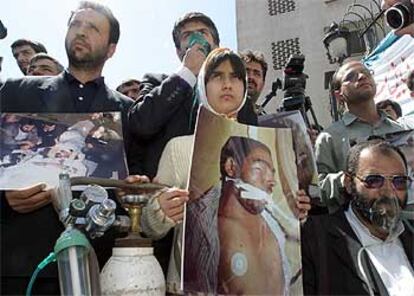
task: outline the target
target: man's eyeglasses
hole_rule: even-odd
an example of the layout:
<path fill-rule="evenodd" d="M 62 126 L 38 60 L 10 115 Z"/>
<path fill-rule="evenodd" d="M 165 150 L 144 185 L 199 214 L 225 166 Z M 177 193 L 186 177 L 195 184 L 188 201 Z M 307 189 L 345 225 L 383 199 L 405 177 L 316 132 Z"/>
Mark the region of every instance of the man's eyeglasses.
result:
<path fill-rule="evenodd" d="M 412 181 L 412 180 L 409 176 L 403 175 L 394 175 L 388 176 L 377 174 L 373 174 L 369 175 L 361 176 L 355 175 L 355 177 L 363 183 L 366 188 L 371 189 L 377 189 L 381 188 L 384 184 L 385 180 L 386 179 L 390 180 L 393 186 L 396 190 L 407 190 L 410 185 Z"/>
<path fill-rule="evenodd" d="M 360 73 L 365 74 L 363 75 L 369 78 L 373 76 L 372 75 L 375 73 L 373 71 L 366 68 L 362 68 L 364 69 L 356 69 L 349 72 L 345 73 L 343 77 L 342 82 L 352 82 L 352 83 L 357 81 Z"/>

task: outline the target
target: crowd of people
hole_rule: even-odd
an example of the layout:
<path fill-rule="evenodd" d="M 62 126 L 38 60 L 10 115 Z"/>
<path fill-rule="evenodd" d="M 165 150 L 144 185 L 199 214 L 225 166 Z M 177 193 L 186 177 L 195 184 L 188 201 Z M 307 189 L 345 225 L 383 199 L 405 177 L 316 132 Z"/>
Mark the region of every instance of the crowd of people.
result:
<path fill-rule="evenodd" d="M 65 68 L 55 59 L 47 54 L 45 46 L 35 41 L 21 39 L 12 44 L 13 55 L 25 77 L 8 79 L 0 87 L 0 112 L 5 113 L 88 113 L 120 111 L 122 120 L 123 136 L 129 172 L 126 182 L 148 180 L 142 176 L 172 187 L 151 198 L 144 209 L 141 223 L 144 234 L 154 240 L 155 254 L 167 277 L 167 293 L 180 294 L 180 255 L 184 205 L 189 201 L 188 180 L 196 120 L 201 105 L 219 116 L 250 125 L 258 125 L 258 99 L 263 89 L 268 65 L 260 52 L 250 51 L 239 53 L 220 46 L 219 30 L 208 16 L 199 12 L 190 12 L 177 19 L 172 34 L 181 67 L 175 72 L 168 74 L 147 74 L 141 79 L 127 79 L 114 91 L 106 85 L 102 72 L 105 63 L 115 52 L 121 31 L 119 22 L 108 7 L 96 2 L 82 1 L 69 18 L 65 42 L 68 64 Z M 360 294 L 381 295 L 410 295 L 414 289 L 414 237 L 400 218 L 401 212 L 414 204 L 413 195 L 408 191 L 412 182 L 405 155 L 396 147 L 378 138 L 385 134 L 400 131 L 408 128 L 382 110 L 389 107 L 375 105 L 376 85 L 371 73 L 362 62 L 352 60 L 344 63 L 336 72 L 332 80 L 332 89 L 336 99 L 346 108 L 342 118 L 319 133 L 314 146 L 322 204 L 327 214 L 314 215 L 306 188 L 301 188 L 295 193 L 292 210 L 302 226 L 302 257 L 303 290 L 306 295 Z M 258 213 L 263 211 L 262 201 L 249 202 L 241 198 L 241 188 L 236 181 L 255 187 L 256 191 L 271 193 L 275 183 L 274 168 L 265 146 L 252 142 L 250 146 L 237 161 L 228 156 L 223 163 L 222 183 L 210 190 L 224 196 L 212 211 L 217 213 L 216 222 L 219 233 L 214 238 L 220 246 L 225 244 L 264 278 L 256 277 L 259 282 L 229 265 L 234 255 L 215 253 L 216 266 L 209 273 L 209 292 L 237 294 L 274 293 L 287 296 L 293 275 L 286 271 L 282 240 Z M 39 262 L 48 255 L 63 228 L 51 204 L 52 190 L 40 183 L 22 189 L 1 191 L 1 295 L 24 294 L 31 275 Z M 248 228 L 255 223 L 262 223 L 262 232 L 255 233 L 258 239 L 277 247 L 266 249 L 267 261 L 258 261 L 254 253 L 247 253 L 230 239 L 234 233 L 229 225 L 231 219 L 239 221 L 238 228 Z M 13 145 L 40 145 L 49 140 L 39 137 L 40 128 L 29 122 L 14 122 L 12 117 L 2 120 L 2 132 L 7 123 L 16 134 L 10 138 Z M 60 294 L 56 267 L 50 266 L 43 271 L 33 288 L 33 294 Z M 110 256 L 115 237 L 105 236 L 94 244 L 101 268 Z M 414 23 L 394 33 L 414 35 Z M 204 207 L 214 207 L 207 193 L 202 202 Z M 233 218 L 229 210 L 239 206 L 241 215 Z M 384 10 L 399 0 L 382 0 Z M 195 33 L 204 42 L 192 42 Z M 194 270 L 189 276 L 196 276 L 204 270 Z M 397 117 L 401 112 L 389 104 Z M 254 172 L 242 173 L 250 170 L 250 165 L 256 168 Z M 211 281 L 211 273 L 219 275 Z"/>

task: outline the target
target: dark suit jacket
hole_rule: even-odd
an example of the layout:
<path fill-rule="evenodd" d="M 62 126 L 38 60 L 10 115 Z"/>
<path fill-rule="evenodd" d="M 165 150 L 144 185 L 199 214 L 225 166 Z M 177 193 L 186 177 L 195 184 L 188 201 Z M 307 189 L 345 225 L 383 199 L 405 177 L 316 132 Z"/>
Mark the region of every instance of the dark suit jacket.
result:
<path fill-rule="evenodd" d="M 137 157 L 143 161 L 132 166 L 130 172 L 147 175 L 151 178 L 155 176 L 158 167 L 158 163 L 165 146 L 170 139 L 175 137 L 192 134 L 194 130 L 198 107 L 198 103 L 193 97 L 193 90 L 188 83 L 179 76 L 175 74 L 168 76 L 164 74 L 146 74 L 143 79 L 139 100 L 135 103 L 131 109 L 129 117 L 130 123 L 130 129 L 138 146 L 140 145 L 143 155 Z M 254 112 L 253 105 L 248 99 L 239 113 L 238 118 L 239 122 L 248 124 L 257 125 L 257 116 Z"/>
<path fill-rule="evenodd" d="M 152 178 L 156 173 L 159 159 L 166 144 L 173 137 L 191 134 L 193 130 L 193 124 L 190 119 L 193 107 L 193 90 L 187 82 L 177 75 L 174 74 L 169 76 L 162 74 L 146 74 L 143 78 L 139 100 L 141 102 L 135 102 L 130 111 L 129 117 L 130 123 L 130 129 L 138 146 L 143 147 L 142 163 L 136 163 L 136 166 L 131 167 L 131 172 L 136 173 L 145 174 Z"/>
<path fill-rule="evenodd" d="M 62 223 L 59 221 L 58 217 L 51 204 L 28 214 L 20 214 L 11 209 L 3 195 L 0 200 L 1 204 L 1 276 L 30 276 L 37 265 L 44 258 L 53 250 L 54 243 L 63 229 Z M 87 112 L 122 111 L 124 134 L 127 126 L 127 111 L 132 103 L 132 100 L 121 94 L 111 90 L 104 85 L 99 90 L 89 110 L 76 110 L 66 81 L 63 74 L 53 77 L 28 77 L 6 81 L 0 91 L 0 112 L 23 112 L 34 113 L 39 112 L 68 113 Z M 105 240 L 98 240 L 96 246 L 97 255 L 103 249 L 106 259 L 111 252 L 111 245 L 98 243 Z M 56 277 L 56 269 L 54 265 L 43 270 L 38 277 Z"/>
<path fill-rule="evenodd" d="M 304 290 L 305 295 L 368 295 L 368 288 L 358 267 L 357 255 L 362 246 L 347 220 L 343 210 L 341 210 L 332 215 L 313 216 L 307 221 L 302 229 L 301 237 L 302 243 L 302 255 Z M 366 252 L 362 252 L 362 264 L 369 280 L 370 284 L 376 295 L 388 295 L 378 273 L 377 273 Z M 400 237 L 410 263 L 413 264 L 414 249 L 413 236 L 409 231 L 405 231 Z"/>
<path fill-rule="evenodd" d="M 108 111 L 121 111 L 122 115 L 123 129 L 126 130 L 127 126 L 127 111 L 134 101 L 118 92 L 109 89 L 106 85 L 100 88 L 97 95 L 88 110 L 75 110 L 74 99 L 70 96 L 69 86 L 64 77 L 63 73 L 57 76 L 43 77 L 26 77 L 18 79 L 8 79 L 1 89 L 0 96 L 0 112 L 29 112 L 34 113 L 38 112 L 59 113 L 101 112 Z"/>

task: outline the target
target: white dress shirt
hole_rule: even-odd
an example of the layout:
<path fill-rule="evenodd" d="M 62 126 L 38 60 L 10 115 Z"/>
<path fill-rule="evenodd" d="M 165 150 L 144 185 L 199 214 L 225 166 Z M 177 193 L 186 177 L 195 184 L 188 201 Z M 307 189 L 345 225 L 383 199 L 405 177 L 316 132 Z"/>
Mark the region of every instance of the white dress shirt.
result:
<path fill-rule="evenodd" d="M 396 232 L 392 234 L 384 241 L 372 235 L 364 224 L 363 225 L 350 206 L 348 210 L 345 213 L 347 219 L 358 238 L 368 254 L 370 259 L 381 278 L 389 294 L 392 296 L 414 295 L 414 274 L 412 266 L 411 266 L 403 248 L 402 244 L 398 236 L 404 231 L 404 227 L 401 221 Z"/>

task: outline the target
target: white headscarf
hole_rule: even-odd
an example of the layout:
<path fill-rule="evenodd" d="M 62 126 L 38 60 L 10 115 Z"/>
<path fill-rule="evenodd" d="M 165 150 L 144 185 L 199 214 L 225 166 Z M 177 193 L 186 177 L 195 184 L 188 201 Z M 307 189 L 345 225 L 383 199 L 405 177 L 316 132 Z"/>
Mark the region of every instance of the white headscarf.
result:
<path fill-rule="evenodd" d="M 206 91 L 206 86 L 204 81 L 205 79 L 206 66 L 206 62 L 204 62 L 201 68 L 198 77 L 196 94 L 197 92 L 197 98 L 200 104 L 207 108 L 210 111 L 217 115 L 228 115 L 226 114 L 220 114 L 212 108 L 208 102 Z M 245 91 L 244 96 L 238 108 L 234 111 L 236 114 L 241 110 L 245 103 L 247 98 L 248 85 L 247 78 L 247 72 L 246 74 Z M 208 60 L 207 58 L 206 61 Z"/>

